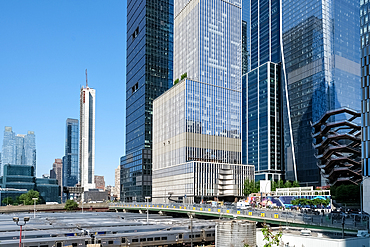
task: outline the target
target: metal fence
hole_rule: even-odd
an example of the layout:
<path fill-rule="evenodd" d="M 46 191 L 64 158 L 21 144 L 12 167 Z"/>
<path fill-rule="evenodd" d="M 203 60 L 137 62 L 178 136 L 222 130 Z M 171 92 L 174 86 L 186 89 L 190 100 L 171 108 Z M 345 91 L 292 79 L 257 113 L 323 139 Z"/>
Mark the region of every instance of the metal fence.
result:
<path fill-rule="evenodd" d="M 369 223 L 369 218 L 356 215 L 325 213 L 321 213 L 318 215 L 311 213 L 303 213 L 299 211 L 292 210 L 261 208 L 256 208 L 240 209 L 231 205 L 229 206 L 213 207 L 209 204 L 180 204 L 176 203 L 170 204 L 157 204 L 141 202 L 137 203 L 111 203 L 110 208 L 117 208 L 128 209 L 132 208 L 154 210 L 164 209 L 164 211 L 175 211 L 179 212 L 184 211 L 184 213 L 193 212 L 200 214 L 211 214 L 220 218 L 225 217 L 245 217 L 254 220 L 261 221 L 265 220 L 274 221 L 278 224 L 285 225 L 290 225 L 301 224 L 309 226 L 326 227 L 341 229 L 343 227 L 347 230 L 364 230 L 368 229 Z"/>

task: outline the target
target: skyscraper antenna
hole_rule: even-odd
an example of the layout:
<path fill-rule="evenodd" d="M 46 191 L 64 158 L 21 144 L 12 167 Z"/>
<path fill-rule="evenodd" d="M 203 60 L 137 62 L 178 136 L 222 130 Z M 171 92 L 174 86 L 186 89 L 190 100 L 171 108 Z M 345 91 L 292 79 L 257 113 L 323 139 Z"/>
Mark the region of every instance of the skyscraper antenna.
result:
<path fill-rule="evenodd" d="M 87 73 L 87 69 L 85 70 L 86 78 L 86 87 L 88 87 L 88 82 Z"/>

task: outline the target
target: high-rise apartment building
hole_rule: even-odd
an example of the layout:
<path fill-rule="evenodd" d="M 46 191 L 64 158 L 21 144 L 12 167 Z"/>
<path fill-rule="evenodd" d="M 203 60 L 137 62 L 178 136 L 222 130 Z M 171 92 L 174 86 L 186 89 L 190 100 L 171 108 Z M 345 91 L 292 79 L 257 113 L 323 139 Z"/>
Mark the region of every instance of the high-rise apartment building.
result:
<path fill-rule="evenodd" d="M 96 188 L 96 189 L 103 190 L 105 189 L 105 183 L 104 176 L 100 176 L 96 175 L 94 177 L 94 181 Z"/>
<path fill-rule="evenodd" d="M 94 179 L 95 157 L 95 93 L 95 89 L 90 88 L 87 84 L 86 87 L 82 87 L 80 93 L 80 127 L 79 146 L 80 150 L 79 154 L 80 174 L 80 181 L 81 187 L 83 187 L 85 191 L 95 188 Z"/>
<path fill-rule="evenodd" d="M 60 186 L 62 186 L 63 170 L 63 166 L 62 159 L 55 159 L 55 163 L 54 161 L 52 170 L 50 170 L 50 178 L 54 178 L 57 179 L 59 187 Z"/>
<path fill-rule="evenodd" d="M 227 197 L 241 196 L 244 179 L 253 177 L 253 167 L 248 165 L 241 165 L 241 84 L 242 62 L 242 23 L 241 16 L 242 12 L 240 0 L 225 1 L 221 0 L 189 0 L 175 2 L 174 10 L 174 78 L 181 78 L 181 81 L 154 101 L 153 108 L 153 201 L 162 202 L 170 195 L 175 201 L 196 202 L 218 196 Z"/>
<path fill-rule="evenodd" d="M 34 131 L 28 131 L 24 138 L 24 144 L 25 160 L 24 164 L 27 165 L 33 166 L 36 172 L 36 146 L 35 135 Z"/>
<path fill-rule="evenodd" d="M 115 170 L 115 185 L 113 190 L 113 194 L 115 195 L 117 200 L 120 200 L 120 190 L 121 192 L 120 187 L 120 169 L 121 171 L 120 164 Z"/>
<path fill-rule="evenodd" d="M 362 123 L 362 156 L 363 186 L 363 210 L 368 213 L 370 213 L 370 169 L 370 156 L 369 152 L 370 146 L 370 82 L 370 74 L 369 70 L 370 64 L 370 43 L 369 39 L 370 31 L 370 2 L 367 0 L 360 0 L 360 19 L 361 49 L 361 81 L 362 99 L 361 103 Z"/>
<path fill-rule="evenodd" d="M 145 196 L 151 196 L 152 148 L 152 101 L 172 86 L 173 36 L 173 0 L 155 0 L 151 1 L 141 0 L 127 0 L 127 56 L 126 79 L 126 155 L 121 158 L 121 167 L 123 172 L 121 172 L 121 183 L 123 191 L 121 191 L 121 199 L 126 200 L 133 200 L 144 201 Z"/>
<path fill-rule="evenodd" d="M 79 123 L 78 119 L 74 119 L 68 118 L 66 121 L 66 127 L 65 150 L 65 155 L 63 158 L 63 186 L 72 187 L 76 185 L 79 181 L 79 163 L 78 159 L 79 147 Z"/>
<path fill-rule="evenodd" d="M 15 134 L 12 130 L 12 127 L 5 127 L 3 140 L 2 151 L 3 159 L 2 157 L 2 162 L 4 165 L 7 164 L 15 164 Z"/>
<path fill-rule="evenodd" d="M 361 87 L 360 72 L 360 37 L 359 33 L 360 17 L 360 1 L 346 0 L 329 1 L 313 0 L 299 0 L 295 1 L 282 1 L 282 24 L 283 56 L 285 60 L 283 67 L 285 86 L 288 91 L 288 105 L 285 100 L 284 106 L 289 105 L 293 138 L 294 150 L 290 141 L 285 142 L 286 170 L 286 179 L 295 180 L 295 169 L 297 176 L 297 180 L 305 185 L 321 185 L 321 180 L 311 136 L 312 130 L 311 124 L 317 121 L 328 111 L 347 106 L 356 110 L 360 110 Z M 291 160 L 293 149 L 296 159 L 295 165 Z M 333 121 L 345 118 L 344 114 L 336 117 Z M 284 126 L 289 128 L 289 122 L 285 121 Z M 290 133 L 287 129 L 284 133 Z"/>
<path fill-rule="evenodd" d="M 3 164 L 22 165 L 26 165 L 33 166 L 36 171 L 36 150 L 35 135 L 33 131 L 28 131 L 27 135 L 16 134 L 12 131 L 12 127 L 5 127 L 3 143 L 2 149 L 3 151 Z"/>

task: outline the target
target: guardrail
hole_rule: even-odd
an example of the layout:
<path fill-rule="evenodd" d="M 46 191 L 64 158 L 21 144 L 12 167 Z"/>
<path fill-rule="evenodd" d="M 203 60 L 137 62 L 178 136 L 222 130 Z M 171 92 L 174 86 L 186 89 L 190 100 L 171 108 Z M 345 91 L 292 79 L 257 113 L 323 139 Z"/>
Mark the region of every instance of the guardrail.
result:
<path fill-rule="evenodd" d="M 331 228 L 342 229 L 342 225 L 347 230 L 364 230 L 368 229 L 369 223 L 369 219 L 361 220 L 360 217 L 350 217 L 352 216 L 344 217 L 337 217 L 332 214 L 324 214 L 317 215 L 302 213 L 298 211 L 277 209 L 259 208 L 240 209 L 233 206 L 212 207 L 210 204 L 176 204 L 178 203 L 170 204 L 157 204 L 149 203 L 147 208 L 147 203 L 143 202 L 141 203 L 110 203 L 110 209 L 127 209 L 140 210 L 163 211 L 183 213 L 191 212 L 202 215 L 208 215 L 214 217 L 244 218 L 261 222 L 268 222 L 283 225 L 292 225 L 319 228 Z"/>

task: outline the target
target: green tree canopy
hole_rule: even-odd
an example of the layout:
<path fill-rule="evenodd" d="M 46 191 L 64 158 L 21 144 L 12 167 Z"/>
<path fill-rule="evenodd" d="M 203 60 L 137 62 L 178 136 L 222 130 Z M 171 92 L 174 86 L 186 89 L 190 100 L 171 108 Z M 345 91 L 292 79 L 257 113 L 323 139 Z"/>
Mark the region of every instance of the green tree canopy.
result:
<path fill-rule="evenodd" d="M 38 191 L 30 190 L 26 193 L 21 195 L 17 198 L 19 204 L 29 205 L 33 205 L 34 204 L 34 200 L 31 198 L 37 198 L 36 204 L 39 200 L 39 193 Z"/>
<path fill-rule="evenodd" d="M 287 180 L 284 185 L 284 188 L 291 188 L 292 187 L 292 183 L 288 180 Z"/>
<path fill-rule="evenodd" d="M 3 199 L 2 202 L 3 205 L 11 205 L 15 202 L 14 201 L 12 197 L 7 197 Z"/>
<path fill-rule="evenodd" d="M 76 202 L 73 200 L 67 200 L 64 208 L 65 210 L 70 211 L 74 210 L 78 208 L 78 206 L 77 202 Z"/>
<path fill-rule="evenodd" d="M 258 193 L 259 191 L 259 182 L 260 181 L 256 182 L 253 180 L 246 179 L 244 183 L 243 195 L 248 196 L 252 193 Z"/>
<path fill-rule="evenodd" d="M 293 181 L 293 182 L 292 186 L 295 187 L 300 187 L 299 182 L 297 181 Z"/>

